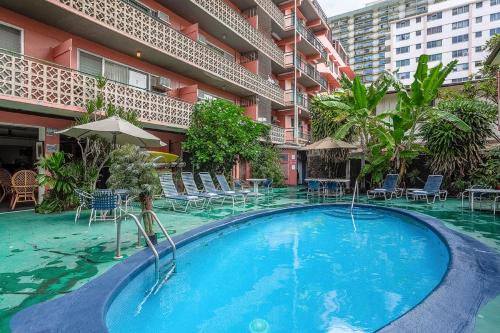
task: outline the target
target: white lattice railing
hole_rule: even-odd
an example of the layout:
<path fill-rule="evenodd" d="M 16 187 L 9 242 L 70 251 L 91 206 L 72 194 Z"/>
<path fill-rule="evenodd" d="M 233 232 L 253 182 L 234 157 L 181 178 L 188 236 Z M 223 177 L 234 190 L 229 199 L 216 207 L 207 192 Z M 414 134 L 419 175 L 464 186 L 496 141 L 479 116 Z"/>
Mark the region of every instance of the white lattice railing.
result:
<path fill-rule="evenodd" d="M 185 1 L 190 1 L 202 9 L 207 13 L 229 28 L 251 44 L 257 49 L 264 53 L 280 66 L 284 68 L 284 53 L 282 49 L 280 49 L 272 39 L 268 38 L 261 32 L 255 28 L 239 13 L 222 0 L 182 0 Z"/>
<path fill-rule="evenodd" d="M 285 142 L 285 129 L 281 127 L 275 125 L 271 125 L 270 136 L 271 142 L 277 144 L 284 144 Z"/>
<path fill-rule="evenodd" d="M 212 74 L 226 81 L 230 82 L 283 105 L 284 101 L 284 91 L 280 88 L 235 62 L 225 58 L 220 54 L 174 29 L 160 20 L 148 15 L 120 0 L 52 0 L 51 4 L 55 1 L 65 8 L 97 22 L 107 28 L 119 32 L 144 44 L 157 49 L 164 53 Z"/>
<path fill-rule="evenodd" d="M 63 106 L 85 108 L 86 101 L 95 97 L 97 92 L 95 77 L 83 73 L 37 59 L 24 56 L 0 52 L 0 97 L 4 95 L 28 100 L 36 102 L 51 103 L 57 108 Z M 139 118 L 142 122 L 159 124 L 165 126 L 185 129 L 189 127 L 191 117 L 193 110 L 193 105 L 184 101 L 170 97 L 164 94 L 160 94 L 112 81 L 108 81 L 105 87 L 104 94 L 106 100 L 127 110 L 133 110 L 138 113 Z"/>
<path fill-rule="evenodd" d="M 283 29 L 287 28 L 286 27 L 285 22 L 285 18 L 284 14 L 276 5 L 272 0 L 254 0 L 260 8 L 262 8 L 271 18 L 273 20 Z"/>

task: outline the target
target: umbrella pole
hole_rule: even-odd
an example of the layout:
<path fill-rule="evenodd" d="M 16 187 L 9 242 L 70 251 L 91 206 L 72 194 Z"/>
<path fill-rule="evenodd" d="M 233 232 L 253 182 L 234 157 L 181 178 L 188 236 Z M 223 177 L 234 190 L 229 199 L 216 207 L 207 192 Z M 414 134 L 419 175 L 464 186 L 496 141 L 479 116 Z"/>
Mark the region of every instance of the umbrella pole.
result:
<path fill-rule="evenodd" d="M 116 148 L 116 133 L 113 134 L 112 149 L 115 150 Z"/>

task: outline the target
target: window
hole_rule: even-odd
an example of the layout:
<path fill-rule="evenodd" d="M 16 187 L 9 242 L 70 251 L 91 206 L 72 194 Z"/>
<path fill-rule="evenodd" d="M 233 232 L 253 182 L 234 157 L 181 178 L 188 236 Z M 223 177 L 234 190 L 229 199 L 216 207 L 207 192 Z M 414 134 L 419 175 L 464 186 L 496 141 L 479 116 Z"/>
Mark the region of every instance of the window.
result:
<path fill-rule="evenodd" d="M 79 51 L 79 70 L 84 73 L 94 76 L 102 75 L 103 58 L 96 56 L 83 52 Z"/>
<path fill-rule="evenodd" d="M 421 36 L 421 30 L 417 30 L 419 31 L 416 31 L 416 36 Z"/>
<path fill-rule="evenodd" d="M 408 46 L 404 47 L 402 47 L 396 48 L 396 54 L 398 54 L 409 53 L 410 47 Z"/>
<path fill-rule="evenodd" d="M 438 26 L 436 27 L 428 28 L 427 30 L 427 34 L 429 35 L 439 33 L 443 32 L 442 31 L 442 26 Z"/>
<path fill-rule="evenodd" d="M 500 0 L 491 0 L 490 2 L 490 6 L 498 5 L 500 4 Z"/>
<path fill-rule="evenodd" d="M 458 7 L 453 9 L 452 11 L 452 15 L 457 15 L 469 12 L 469 5 L 465 5 L 465 6 Z"/>
<path fill-rule="evenodd" d="M 437 20 L 442 18 L 442 12 L 438 12 L 434 13 L 427 15 L 427 21 L 432 21 Z"/>
<path fill-rule="evenodd" d="M 4 49 L 10 51 L 18 53 L 22 53 L 22 34 L 21 30 L 8 26 L 0 24 L 0 49 Z"/>
<path fill-rule="evenodd" d="M 482 65 L 482 61 L 475 61 L 474 65 L 475 63 L 475 67 L 481 67 Z"/>
<path fill-rule="evenodd" d="M 403 21 L 397 22 L 396 24 L 396 28 L 400 28 L 407 27 L 410 25 L 410 21 L 409 20 L 405 20 Z"/>
<path fill-rule="evenodd" d="M 467 63 L 459 63 L 461 64 L 457 64 L 453 71 L 456 72 L 461 71 L 465 71 L 469 69 L 469 64 Z"/>
<path fill-rule="evenodd" d="M 421 49 L 421 44 L 419 43 L 417 44 L 416 45 L 416 49 Z"/>
<path fill-rule="evenodd" d="M 83 51 L 79 51 L 79 70 L 84 73 L 94 76 L 100 75 L 104 75 L 107 79 L 147 90 L 149 86 L 149 74 L 134 69 L 122 64 L 105 59 L 99 56 L 93 55 Z"/>
<path fill-rule="evenodd" d="M 464 20 L 460 21 L 452 23 L 452 29 L 454 30 L 467 27 L 469 26 L 469 20 Z"/>
<path fill-rule="evenodd" d="M 476 23 L 482 23 L 482 16 L 478 16 L 480 17 L 476 17 L 475 20 Z"/>
<path fill-rule="evenodd" d="M 452 51 L 452 57 L 455 58 L 461 57 L 468 56 L 468 49 L 463 49 L 459 50 L 456 50 Z"/>
<path fill-rule="evenodd" d="M 410 60 L 408 59 L 404 59 L 402 60 L 397 60 L 396 63 L 396 67 L 400 67 L 409 66 L 410 64 Z"/>
<path fill-rule="evenodd" d="M 397 73 L 398 80 L 399 79 L 401 80 L 408 79 L 410 78 L 410 72 L 403 72 L 401 73 Z"/>
<path fill-rule="evenodd" d="M 478 53 L 482 52 L 483 51 L 483 47 L 481 46 L 476 46 L 475 48 L 475 52 Z"/>
<path fill-rule="evenodd" d="M 490 36 L 493 36 L 500 33 L 500 28 L 496 28 L 494 29 L 490 29 Z"/>
<path fill-rule="evenodd" d="M 482 2 L 482 1 L 476 3 L 476 8 L 482 8 L 483 3 Z"/>
<path fill-rule="evenodd" d="M 421 17 L 417 17 L 416 19 L 416 23 L 420 23 L 421 21 Z"/>
<path fill-rule="evenodd" d="M 442 54 L 438 53 L 440 54 L 433 54 L 429 55 L 429 62 L 437 61 L 441 61 L 442 59 Z"/>
<path fill-rule="evenodd" d="M 398 41 L 409 40 L 410 38 L 410 33 L 404 33 L 406 34 L 401 34 L 396 36 L 396 40 Z"/>
<path fill-rule="evenodd" d="M 482 31 L 477 31 L 479 32 L 475 32 L 475 37 L 478 38 L 482 37 Z"/>
<path fill-rule="evenodd" d="M 431 48 L 440 47 L 442 46 L 442 40 L 433 40 L 435 41 L 431 41 L 427 42 L 427 48 Z"/>
<path fill-rule="evenodd" d="M 452 44 L 462 43 L 463 42 L 467 42 L 469 39 L 469 35 L 467 34 L 463 34 L 465 35 L 461 35 L 452 37 Z"/>
<path fill-rule="evenodd" d="M 500 20 L 500 12 L 496 13 L 490 14 L 490 21 L 495 21 Z"/>
<path fill-rule="evenodd" d="M 468 78 L 466 77 L 460 77 L 462 78 L 458 78 L 452 79 L 452 83 L 460 83 L 468 81 Z"/>

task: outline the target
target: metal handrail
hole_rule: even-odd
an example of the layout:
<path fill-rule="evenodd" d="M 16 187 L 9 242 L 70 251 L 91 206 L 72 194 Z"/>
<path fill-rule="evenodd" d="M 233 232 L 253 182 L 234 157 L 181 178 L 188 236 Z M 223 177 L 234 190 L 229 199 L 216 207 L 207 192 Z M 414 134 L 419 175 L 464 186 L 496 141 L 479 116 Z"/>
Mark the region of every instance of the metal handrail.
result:
<path fill-rule="evenodd" d="M 127 217 L 131 217 L 134 221 L 138 229 L 139 236 L 138 243 L 140 240 L 141 233 L 152 252 L 155 258 L 155 284 L 153 289 L 157 291 L 161 286 L 176 269 L 176 246 L 172 239 L 165 228 L 161 223 L 156 213 L 150 210 L 144 210 L 138 217 L 130 213 L 125 214 L 117 220 L 117 237 L 116 250 L 114 259 L 119 259 L 123 258 L 121 251 L 121 221 Z M 150 214 L 153 218 L 154 222 L 156 222 L 165 236 L 170 245 L 172 249 L 172 268 L 160 285 L 159 283 L 160 277 L 159 256 L 158 252 L 156 248 L 152 243 L 138 218 L 142 219 L 146 214 Z"/>
<path fill-rule="evenodd" d="M 352 200 L 350 209 L 351 213 L 352 214 L 354 206 L 354 203 L 357 196 L 359 200 L 359 195 L 358 180 L 355 181 L 355 185 L 354 187 Z"/>

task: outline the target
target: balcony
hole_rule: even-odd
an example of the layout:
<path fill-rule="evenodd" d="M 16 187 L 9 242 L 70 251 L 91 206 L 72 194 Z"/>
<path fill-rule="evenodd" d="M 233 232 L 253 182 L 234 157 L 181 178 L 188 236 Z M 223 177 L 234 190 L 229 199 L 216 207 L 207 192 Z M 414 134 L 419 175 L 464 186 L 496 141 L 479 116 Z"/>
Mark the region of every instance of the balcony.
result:
<path fill-rule="evenodd" d="M 71 69 L 30 57 L 0 51 L 0 106 L 38 112 L 50 112 L 68 116 L 73 116 L 84 109 L 87 101 L 95 97 L 97 92 L 94 77 Z M 104 93 L 106 101 L 114 103 L 118 107 L 137 112 L 140 121 L 153 127 L 168 128 L 176 130 L 188 128 L 193 110 L 193 105 L 184 101 L 161 94 L 112 81 L 108 81 Z"/>
<path fill-rule="evenodd" d="M 307 144 L 311 142 L 311 136 L 309 132 L 304 132 L 301 127 L 300 129 L 299 127 L 298 136 L 298 143 L 303 145 Z M 296 143 L 295 137 L 294 128 L 286 128 L 285 131 L 286 142 L 292 143 Z"/>
<path fill-rule="evenodd" d="M 285 137 L 285 129 L 281 127 L 275 125 L 271 125 L 270 134 L 270 138 L 272 143 L 277 144 L 283 144 L 286 142 Z"/>
<path fill-rule="evenodd" d="M 16 1 L 0 0 L 0 4 L 8 8 L 63 30 L 89 39 L 115 49 L 125 54 L 134 55 L 137 50 L 141 50 L 143 60 L 175 71 L 183 75 L 219 88 L 239 96 L 245 96 L 256 94 L 267 98 L 279 106 L 284 104 L 284 91 L 278 86 L 251 72 L 246 68 L 176 30 L 164 22 L 133 7 L 121 0 L 102 0 L 98 1 L 76 0 L 32 0 Z"/>
<path fill-rule="evenodd" d="M 307 21 L 313 21 L 319 18 L 322 24 L 322 26 L 317 26 L 321 29 L 327 28 L 329 26 L 328 23 L 327 17 L 325 13 L 319 4 L 316 0 L 303 0 L 301 3 L 300 9 L 304 16 L 306 17 Z"/>
<path fill-rule="evenodd" d="M 320 60 L 324 63 L 327 59 L 327 53 L 324 46 L 312 31 L 304 26 L 304 25 L 301 21 L 297 21 L 296 28 L 299 35 L 301 36 L 301 40 L 297 44 L 297 49 L 302 53 L 306 55 L 319 54 L 320 56 Z M 287 29 L 291 29 L 290 38 L 291 36 L 293 41 L 294 15 L 287 15 L 285 19 L 286 21 Z"/>
<path fill-rule="evenodd" d="M 301 92 L 297 92 L 296 94 L 297 98 L 297 102 L 296 104 L 298 107 L 303 109 L 307 111 L 309 110 L 309 99 L 307 95 Z M 287 106 L 293 106 L 294 104 L 294 97 L 293 90 L 286 90 L 285 93 L 285 102 Z"/>
<path fill-rule="evenodd" d="M 268 15 L 271 19 L 273 23 L 273 31 L 285 30 L 285 18 L 283 13 L 278 7 L 272 0 L 233 0 L 231 1 L 239 7 L 243 9 L 253 7 L 251 6 L 256 5 L 262 9 L 264 13 Z"/>
<path fill-rule="evenodd" d="M 284 67 L 284 53 L 271 38 L 252 26 L 243 15 L 238 12 L 222 0 L 157 0 L 184 18 L 192 22 L 197 22 L 202 29 L 208 32 L 228 45 L 241 52 L 248 52 L 258 50 L 264 53 L 274 62 L 279 66 Z M 261 0 L 264 4 L 267 1 Z"/>
<path fill-rule="evenodd" d="M 301 75 L 297 77 L 297 81 L 301 84 L 306 87 L 314 87 L 319 85 L 322 90 L 328 90 L 327 80 L 321 76 L 319 72 L 314 65 L 309 64 L 305 62 L 299 57 L 294 57 L 293 52 L 285 53 L 285 64 L 288 66 L 294 67 L 299 70 L 300 74 Z"/>

